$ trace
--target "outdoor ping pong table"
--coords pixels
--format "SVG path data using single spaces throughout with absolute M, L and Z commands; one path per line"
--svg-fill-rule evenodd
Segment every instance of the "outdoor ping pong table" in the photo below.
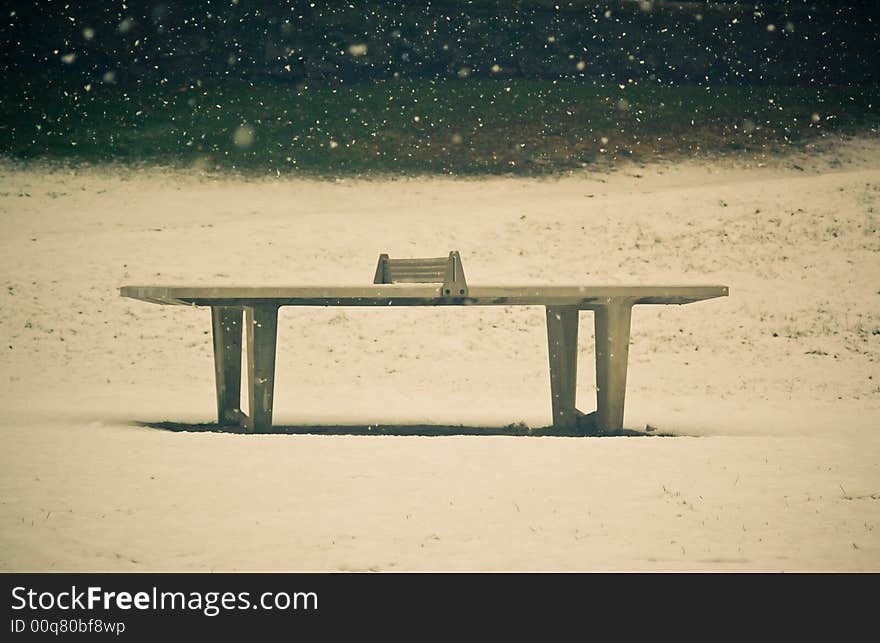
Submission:
M 281 306 L 379 306 L 390 310 L 397 306 L 545 306 L 546 312 L 552 404 L 553 429 L 609 434 L 622 431 L 632 306 L 647 304 L 685 304 L 728 295 L 728 287 L 715 285 L 591 286 L 466 286 L 457 253 L 450 253 L 450 265 L 455 257 L 458 274 L 448 268 L 444 285 L 398 282 L 437 282 L 437 259 L 430 270 L 415 260 L 389 260 L 382 254 L 373 286 L 123 286 L 120 295 L 152 303 L 211 307 L 218 421 L 222 425 L 239 425 L 247 432 L 270 432 L 272 423 L 278 311 Z M 579 312 L 583 310 L 594 311 L 597 396 L 597 412 L 584 415 L 575 406 Z M 249 413 L 239 410 L 241 390 L 241 357 L 243 334 L 246 339 Z M 391 276 L 392 264 L 398 274 Z

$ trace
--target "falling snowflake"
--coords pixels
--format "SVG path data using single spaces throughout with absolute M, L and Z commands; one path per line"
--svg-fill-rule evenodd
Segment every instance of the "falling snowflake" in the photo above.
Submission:
M 242 124 L 235 131 L 233 137 L 233 142 L 236 147 L 243 149 L 249 148 L 253 144 L 255 136 L 254 130 L 250 125 Z

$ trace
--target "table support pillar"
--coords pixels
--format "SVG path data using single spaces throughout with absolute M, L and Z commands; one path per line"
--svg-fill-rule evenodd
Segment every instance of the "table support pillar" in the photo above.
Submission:
M 622 430 L 623 422 L 629 341 L 630 337 L 632 301 L 612 301 L 595 309 L 595 329 L 597 397 L 596 429 L 601 433 L 616 433 Z
M 277 328 L 278 306 L 274 305 L 245 306 L 245 323 L 247 330 L 248 392 L 249 410 L 244 429 L 251 433 L 269 432 L 272 424 Z
M 565 430 L 576 429 L 578 422 L 578 412 L 576 408 L 577 348 L 579 311 L 575 306 L 546 306 L 546 320 L 547 326 L 553 424 L 554 428 Z
M 238 307 L 211 306 L 217 409 L 218 425 L 239 424 L 241 416 L 240 404 L 241 388 L 242 334 L 242 308 Z

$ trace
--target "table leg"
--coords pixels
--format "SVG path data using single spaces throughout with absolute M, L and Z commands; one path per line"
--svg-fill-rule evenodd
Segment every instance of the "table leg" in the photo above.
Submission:
M 248 432 L 255 433 L 268 432 L 271 428 L 272 422 L 278 307 L 274 305 L 245 307 L 245 320 L 247 332 L 248 389 L 249 411 L 244 427 Z
M 626 379 L 630 335 L 632 303 L 628 301 L 613 301 L 595 309 L 596 374 L 597 380 L 597 404 L 596 427 L 600 433 L 612 433 L 621 431 L 623 426 Z
M 211 308 L 212 319 L 214 358 L 218 423 L 221 425 L 238 424 L 241 416 L 240 404 L 241 384 L 242 332 L 242 308 L 217 306 Z
M 546 310 L 553 424 L 556 429 L 575 429 L 578 421 L 578 413 L 576 409 L 577 347 L 579 309 L 572 306 L 546 306 Z

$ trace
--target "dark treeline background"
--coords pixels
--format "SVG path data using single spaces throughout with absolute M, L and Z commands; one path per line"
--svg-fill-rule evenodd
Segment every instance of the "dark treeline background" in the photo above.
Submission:
M 333 85 L 380 79 L 460 77 L 581 78 L 603 82 L 751 85 L 823 85 L 873 83 L 880 80 L 880 2 L 873 0 L 806 2 L 599 2 L 552 0 L 319 1 L 179 0 L 161 2 L 138 0 L 94 0 L 88 3 L 38 2 L 12 3 L 2 21 L 3 71 L 7 78 L 20 77 L 32 83 L 61 74 L 84 82 L 125 83 L 153 77 L 175 82 L 228 78 L 300 84 Z

